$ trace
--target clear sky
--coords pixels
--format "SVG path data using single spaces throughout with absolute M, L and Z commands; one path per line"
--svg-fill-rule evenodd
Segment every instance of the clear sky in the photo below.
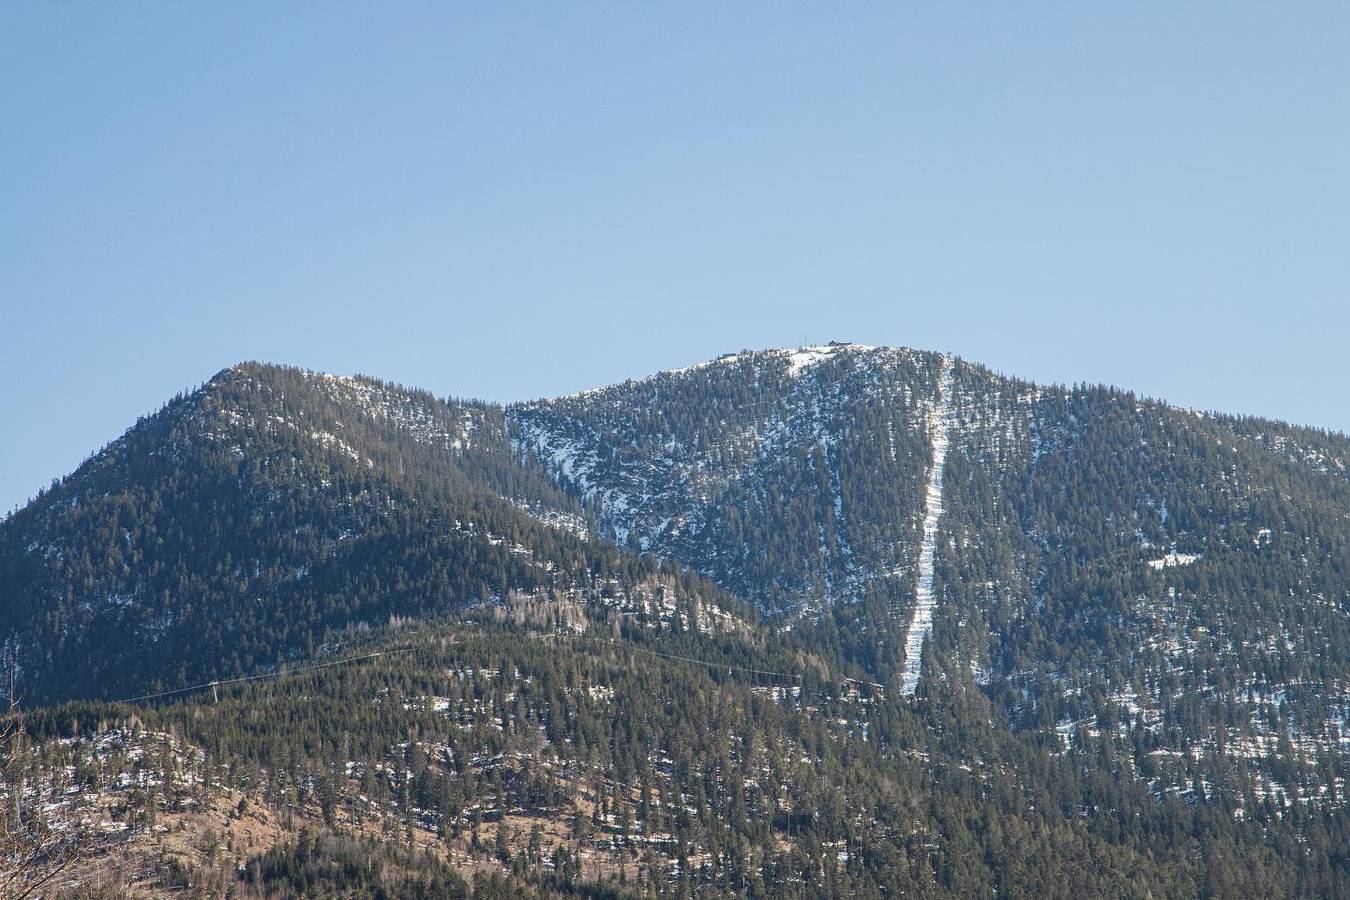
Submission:
M 1327 4 L 547 3 L 12 3 L 0 9 L 0 511 L 11 509 L 173 394 L 244 358 L 363 372 L 449 394 L 507 400 L 574 391 L 741 349 L 842 339 L 952 351 L 1005 372 L 1047 381 L 1112 382 L 1179 403 L 1350 430 L 1350 4 Z

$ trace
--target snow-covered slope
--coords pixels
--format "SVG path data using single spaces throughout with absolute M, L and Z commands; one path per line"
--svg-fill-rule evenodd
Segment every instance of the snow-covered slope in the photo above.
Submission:
M 929 456 L 926 416 L 937 370 L 937 355 L 848 345 L 734 354 L 697 366 L 559 400 L 516 406 L 509 411 L 519 451 L 537 458 L 558 481 L 593 507 L 603 534 L 632 548 L 691 561 L 735 590 L 769 608 L 821 607 L 855 601 L 873 582 L 912 579 L 918 551 L 923 469 L 917 464 Z

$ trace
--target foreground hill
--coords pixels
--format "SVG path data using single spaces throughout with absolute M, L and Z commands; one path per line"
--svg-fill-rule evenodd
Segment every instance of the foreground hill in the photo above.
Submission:
M 464 896 L 475 881 L 478 897 L 549 896 L 959 897 L 1345 896 L 1346 819 L 1333 809 L 1308 807 L 1290 819 L 1235 816 L 1231 803 L 1161 800 L 1090 751 L 1054 758 L 1035 743 L 988 722 L 975 702 L 940 688 L 921 704 L 889 691 L 844 683 L 821 661 L 792 650 L 663 626 L 626 629 L 622 638 L 495 624 L 486 613 L 453 626 L 405 627 L 321 667 L 204 692 L 171 706 L 145 709 L 82 703 L 29 713 L 23 724 L 37 742 L 22 783 L 56 826 L 83 822 L 92 839 L 61 881 L 95 896 Z

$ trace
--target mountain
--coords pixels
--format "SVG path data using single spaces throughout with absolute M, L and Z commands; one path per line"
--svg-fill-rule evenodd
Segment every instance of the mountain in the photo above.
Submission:
M 1013 728 L 1041 730 L 1060 752 L 1085 735 L 1111 735 L 1127 767 L 1159 791 L 1208 794 L 1219 780 L 1252 801 L 1318 802 L 1344 793 L 1342 765 L 1350 744 L 1350 442 L 1344 437 L 1259 420 L 1195 413 L 1105 387 L 1040 387 L 940 354 L 834 344 L 791 351 L 744 352 L 648 379 L 507 410 L 515 439 L 623 545 L 681 562 L 805 631 L 832 617 L 828 642 L 873 678 L 911 691 L 938 677 L 982 691 Z
M 252 363 L 232 367 L 150 416 L 0 525 L 0 636 L 24 735 L 0 770 L 0 791 L 53 820 L 47 835 L 103 835 L 67 874 L 68 890 L 249 896 L 743 895 L 760 896 L 1346 896 L 1350 888 L 1350 594 L 1350 443 L 1344 436 L 1254 419 L 1195 413 L 1103 386 L 1034 386 L 945 354 L 837 343 L 791 350 L 751 351 L 577 395 L 500 407 L 380 382 Z
M 442 616 L 511 597 L 534 597 L 572 604 L 599 596 L 602 581 L 630 600 L 660 569 L 584 538 L 587 526 L 573 503 L 539 475 L 514 464 L 499 408 L 449 401 L 364 378 L 338 378 L 285 368 L 247 364 L 222 372 L 197 391 L 166 404 L 0 526 L 0 631 L 15 659 L 26 701 L 126 697 L 254 671 L 285 660 L 313 655 L 325 643 L 402 618 Z M 735 602 L 705 585 L 708 606 Z

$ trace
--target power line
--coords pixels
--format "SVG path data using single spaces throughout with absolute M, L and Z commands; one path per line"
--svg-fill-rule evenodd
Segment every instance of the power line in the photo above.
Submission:
M 272 678 L 277 678 L 390 655 L 412 652 L 418 648 L 405 647 L 288 669 L 205 682 L 179 688 L 150 693 L 108 702 L 116 704 L 138 703 L 202 690 Z M 539 637 L 564 638 L 572 637 L 618 647 L 674 661 L 679 661 L 721 670 L 734 671 L 748 674 L 789 679 L 800 681 L 804 678 L 798 674 L 766 670 L 672 654 L 611 640 L 604 640 L 586 635 L 539 635 Z
M 301 667 L 208 682 L 175 689 L 157 692 L 110 702 L 119 704 L 126 703 L 134 703 L 211 688 L 300 673 L 395 654 L 411 652 L 416 648 L 408 647 L 370 653 L 364 655 L 325 662 Z
M 704 660 L 656 651 L 630 644 L 628 648 L 636 651 L 671 660 L 681 661 L 717 669 L 723 669 L 751 674 L 802 680 L 802 675 L 762 670 Z
M 605 644 L 674 661 L 681 661 L 714 669 L 741 672 L 750 674 L 800 680 L 804 677 L 797 674 L 758 669 L 661 652 L 629 643 L 622 643 L 612 639 L 606 640 L 587 635 L 538 635 L 542 638 L 572 638 L 591 641 L 598 644 Z

